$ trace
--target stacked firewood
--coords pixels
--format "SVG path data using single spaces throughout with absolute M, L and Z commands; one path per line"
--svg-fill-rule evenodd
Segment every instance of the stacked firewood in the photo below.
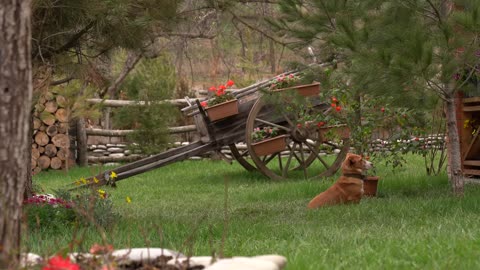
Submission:
M 69 118 L 67 106 L 67 101 L 64 96 L 50 92 L 44 92 L 39 98 L 37 104 L 34 105 L 33 118 L 33 131 L 32 154 L 31 167 L 33 175 L 43 170 L 50 169 L 60 169 L 72 163 L 71 153 L 69 153 L 70 141 L 68 134 L 69 125 L 68 120 Z

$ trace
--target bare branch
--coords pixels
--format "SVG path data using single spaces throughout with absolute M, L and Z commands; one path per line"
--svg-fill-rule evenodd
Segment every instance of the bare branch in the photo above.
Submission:
M 230 11 L 229 12 L 235 19 L 249 28 L 264 35 L 266 37 L 278 43 L 279 44 L 286 46 L 287 44 L 284 42 L 277 40 L 276 38 L 262 30 L 258 28 L 251 25 L 241 18 L 234 13 Z
M 142 53 L 136 53 L 130 52 L 125 63 L 125 65 L 123 69 L 119 75 L 115 80 L 106 90 L 101 93 L 101 96 L 108 94 L 111 96 L 113 96 L 119 87 L 123 82 L 127 76 L 130 72 L 136 65 L 142 57 Z
M 69 82 L 70 81 L 74 79 L 74 77 L 73 76 L 69 76 L 69 77 L 59 80 L 50 82 L 50 86 L 54 86 Z

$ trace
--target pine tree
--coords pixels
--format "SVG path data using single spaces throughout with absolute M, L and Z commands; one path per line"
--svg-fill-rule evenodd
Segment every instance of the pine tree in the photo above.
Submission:
M 382 1 L 378 0 L 347 1 L 325 0 L 280 0 L 280 8 L 285 16 L 274 25 L 291 36 L 297 38 L 300 43 L 315 46 L 323 57 L 335 57 L 341 64 L 342 68 L 338 70 L 350 86 L 372 94 L 394 96 L 398 102 L 414 104 L 420 107 L 416 101 L 424 102 L 426 94 L 434 94 L 443 100 L 446 112 L 449 164 L 450 169 L 449 178 L 454 194 L 462 196 L 464 182 L 462 173 L 460 148 L 455 111 L 455 98 L 458 91 L 469 91 L 469 81 L 478 80 L 479 74 L 480 1 L 476 0 L 453 1 L 437 0 Z

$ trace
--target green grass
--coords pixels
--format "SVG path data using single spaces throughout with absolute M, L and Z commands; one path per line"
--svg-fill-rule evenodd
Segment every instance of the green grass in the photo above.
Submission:
M 193 243 L 191 249 L 194 255 L 211 255 L 211 241 L 216 251 L 220 250 L 224 221 L 224 181 L 228 181 L 228 234 L 224 249 L 225 256 L 251 255 L 277 253 L 288 257 L 288 269 L 480 269 L 480 243 L 480 187 L 472 185 L 466 186 L 466 197 L 459 199 L 452 196 L 446 176 L 427 177 L 424 172 L 422 158 L 413 155 L 409 164 L 395 171 L 380 165 L 376 172 L 381 178 L 379 185 L 379 198 L 363 199 L 359 205 L 334 206 L 317 210 L 307 210 L 306 206 L 310 199 L 333 183 L 334 178 L 323 181 L 296 179 L 275 183 L 255 173 L 248 173 L 237 164 L 231 165 L 218 161 L 191 161 L 175 164 L 119 182 L 116 189 L 108 188 L 117 211 L 122 217 L 117 224 L 107 231 L 109 239 L 116 248 L 151 246 L 168 248 L 187 252 L 188 240 Z M 43 254 L 52 253 L 61 248 L 67 247 L 72 238 L 73 227 L 67 226 L 62 231 L 56 231 L 45 228 L 31 230 L 24 243 L 31 251 Z M 68 176 L 60 172 L 41 173 L 35 180 L 49 191 L 81 177 L 90 175 L 91 171 L 87 169 L 73 169 Z M 87 249 L 93 242 L 101 242 L 97 232 L 87 228 L 83 246 Z M 125 196 L 132 197 L 132 204 L 125 203 Z

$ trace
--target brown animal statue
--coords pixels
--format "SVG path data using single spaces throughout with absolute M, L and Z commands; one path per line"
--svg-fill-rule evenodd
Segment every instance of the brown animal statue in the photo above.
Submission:
M 319 194 L 308 203 L 308 208 L 316 208 L 328 205 L 352 203 L 359 203 L 363 194 L 363 172 L 373 167 L 372 163 L 364 159 L 359 155 L 348 153 L 341 167 L 342 174 L 335 184 L 323 192 Z

